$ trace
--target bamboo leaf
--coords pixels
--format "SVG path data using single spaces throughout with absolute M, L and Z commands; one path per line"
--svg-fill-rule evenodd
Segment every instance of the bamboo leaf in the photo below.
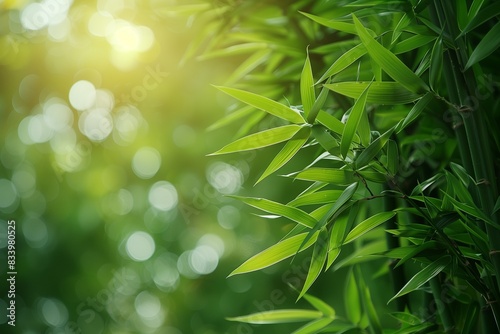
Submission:
M 359 205 L 354 204 L 350 210 L 348 216 L 337 219 L 333 224 L 331 231 L 328 256 L 326 268 L 328 269 L 334 262 L 340 253 L 341 251 L 341 247 L 344 242 L 346 236 L 353 225 L 354 221 L 357 216 Z
M 346 68 L 367 53 L 367 51 L 363 44 L 359 44 L 342 54 L 330 67 L 323 75 L 318 81 L 317 83 L 321 82 L 330 77 L 338 73 Z
M 320 299 L 311 295 L 307 294 L 304 294 L 304 299 L 305 299 L 315 308 L 319 311 L 322 312 L 325 316 L 333 319 L 335 316 L 335 310 L 329 305 Z
M 273 324 L 282 323 L 299 322 L 317 319 L 322 317 L 322 313 L 318 311 L 308 310 L 282 309 L 284 310 L 275 310 L 256 313 L 243 316 L 233 317 L 227 318 L 227 320 L 254 324 Z
M 338 199 L 342 192 L 341 190 L 326 190 L 324 191 L 320 191 L 303 195 L 296 198 L 287 204 L 290 206 L 295 206 L 295 207 L 307 205 L 315 205 L 320 204 L 331 203 Z
M 419 77 L 391 52 L 385 48 L 372 37 L 354 14 L 353 15 L 353 19 L 358 35 L 365 46 L 369 54 L 381 67 L 389 76 L 412 92 L 418 93 L 424 90 L 428 90 L 428 87 L 423 80 Z
M 388 105 L 397 105 L 409 103 L 416 100 L 421 96 L 408 90 L 400 84 L 396 82 L 384 81 L 380 82 L 342 82 L 330 84 L 325 84 L 326 87 L 335 92 L 352 98 L 358 99 L 364 90 L 369 86 L 367 100 L 368 103 Z
M 369 289 L 366 285 L 363 276 L 359 267 L 356 267 L 359 285 L 361 296 L 362 303 L 369 322 L 370 326 L 374 333 L 378 334 L 382 334 L 383 332 L 378 315 L 375 309 Z
M 271 174 L 276 171 L 288 162 L 302 147 L 306 143 L 309 138 L 311 131 L 311 127 L 303 127 L 287 142 L 281 150 L 275 157 L 260 177 L 256 183 L 258 183 Z
M 321 318 L 308 323 L 292 333 L 293 334 L 313 334 L 317 333 L 324 328 L 330 324 L 335 319 L 331 318 Z
M 416 290 L 431 279 L 433 278 L 446 268 L 451 261 L 451 257 L 448 255 L 446 255 L 429 264 L 410 279 L 407 283 L 395 296 L 391 298 L 388 302 L 389 303 L 396 298 L 409 293 Z
M 357 35 L 358 33 L 354 24 L 344 22 L 340 21 L 329 20 L 321 17 L 310 14 L 303 12 L 299 12 L 303 15 L 314 21 L 319 24 L 332 29 L 346 33 L 351 34 Z M 367 30 L 367 33 L 371 35 L 371 36 L 375 36 L 375 33 L 371 30 Z
M 310 168 L 298 173 L 295 177 L 297 179 L 303 180 L 325 182 L 330 183 L 338 185 L 343 185 L 352 183 L 354 179 L 354 174 L 352 171 L 335 169 L 325 168 Z
M 406 39 L 396 44 L 391 50 L 395 55 L 400 54 L 408 52 L 422 47 L 428 44 L 436 39 L 436 36 L 423 35 L 417 34 Z
M 339 143 L 338 140 L 333 137 L 324 127 L 320 126 L 314 126 L 312 130 L 313 135 L 315 139 L 316 139 L 323 148 L 326 151 L 333 155 L 339 155 L 335 153 L 339 153 L 334 150 L 336 148 L 338 152 Z
M 233 72 L 229 78 L 226 82 L 226 86 L 233 83 L 244 77 L 244 76 L 252 71 L 261 64 L 265 62 L 269 57 L 271 52 L 267 48 L 254 53 L 239 65 L 237 69 L 233 71 Z
M 294 110 L 282 104 L 272 100 L 266 97 L 253 93 L 233 88 L 216 86 L 220 90 L 225 93 L 243 102 L 256 108 L 267 112 L 275 116 L 289 121 L 292 123 L 303 124 L 304 120 L 301 115 Z
M 396 264 L 394 268 L 398 267 L 405 263 L 407 260 L 415 258 L 417 254 L 421 253 L 421 252 L 430 248 L 438 249 L 439 244 L 436 241 L 432 240 L 423 243 L 414 248 L 402 257 L 398 263 Z
M 277 243 L 263 251 L 255 255 L 246 261 L 233 271 L 228 277 L 240 274 L 256 271 L 273 265 L 296 254 L 297 252 L 305 250 L 315 242 L 318 236 L 318 232 L 314 234 L 305 245 L 301 247 L 302 243 L 305 239 L 308 233 L 302 233 L 283 240 Z
M 339 120 L 333 116 L 322 110 L 321 110 L 318 115 L 317 119 L 319 123 L 323 125 L 333 132 L 342 135 L 345 125 Z
M 305 282 L 297 300 L 299 300 L 308 290 L 314 282 L 318 277 L 321 272 L 324 265 L 327 257 L 328 247 L 328 234 L 326 228 L 322 228 L 319 233 L 319 235 L 314 247 L 311 261 Z
M 394 312 L 389 314 L 390 315 L 400 322 L 405 324 L 412 325 L 416 325 L 421 323 L 421 319 L 416 316 L 410 313 L 404 312 Z
M 217 155 L 251 150 L 269 146 L 291 139 L 302 127 L 298 125 L 286 125 L 283 126 L 262 131 L 239 139 L 225 146 L 219 150 L 209 155 Z
M 366 219 L 352 229 L 345 239 L 344 244 L 350 243 L 351 242 L 368 232 L 385 222 L 394 216 L 397 213 L 390 211 L 392 212 L 382 212 L 374 215 Z
M 314 103 L 316 99 L 314 88 L 314 83 L 312 71 L 311 64 L 309 57 L 309 53 L 307 52 L 306 60 L 301 74 L 300 85 L 301 98 L 304 112 L 307 120 L 310 113 Z
M 251 106 L 245 106 L 229 114 L 218 120 L 207 128 L 207 131 L 212 131 L 220 128 L 247 116 L 254 112 L 256 110 Z
M 357 170 L 365 166 L 373 160 L 373 159 L 381 150 L 386 144 L 393 132 L 395 128 L 391 128 L 382 135 L 375 140 L 366 148 L 362 151 L 354 161 L 354 165 Z
M 313 228 L 317 224 L 317 220 L 312 217 L 307 213 L 295 207 L 286 205 L 266 199 L 260 198 L 245 197 L 235 196 L 230 196 L 240 200 L 246 204 L 256 208 L 260 209 L 269 213 L 285 217 L 302 225 L 306 227 Z
M 442 71 L 443 63 L 443 47 L 442 38 L 440 37 L 436 39 L 436 40 L 431 53 L 431 63 L 429 69 L 429 81 L 431 89 L 436 92 L 437 90 Z
M 344 158 L 346 157 L 355 134 L 358 129 L 358 126 L 362 117 L 362 114 L 366 112 L 365 109 L 367 95 L 369 86 L 368 85 L 361 94 L 359 98 L 355 103 L 352 109 L 348 119 L 344 128 L 344 131 L 341 138 L 341 145 L 340 143 L 341 154 Z
M 393 140 L 389 140 L 387 144 L 387 168 L 390 174 L 394 175 L 398 172 L 399 168 L 399 156 L 397 143 Z
M 496 1 L 479 11 L 475 16 L 471 18 L 469 22 L 462 32 L 456 39 L 463 37 L 462 36 L 488 21 L 496 16 L 500 14 L 500 2 Z
M 413 122 L 434 98 L 435 97 L 431 94 L 433 93 L 428 92 L 414 105 L 408 114 L 402 122 L 400 122 L 396 128 L 396 133 L 398 133 L 408 126 L 411 122 Z
M 325 103 L 328 96 L 329 91 L 327 88 L 323 87 L 321 91 L 319 96 L 317 97 L 307 118 L 307 122 L 310 124 L 314 124 L 318 114 Z M 327 83 L 331 82 L 327 79 Z
M 357 324 L 361 321 L 362 309 L 358 287 L 357 281 L 352 270 L 351 269 L 346 279 L 346 287 L 344 290 L 344 296 L 345 308 L 347 317 L 353 324 Z
M 500 35 L 500 22 L 497 22 L 488 32 L 481 40 L 477 46 L 472 53 L 465 67 L 465 71 L 473 65 L 482 60 L 494 52 L 500 45 L 500 38 L 497 37 Z

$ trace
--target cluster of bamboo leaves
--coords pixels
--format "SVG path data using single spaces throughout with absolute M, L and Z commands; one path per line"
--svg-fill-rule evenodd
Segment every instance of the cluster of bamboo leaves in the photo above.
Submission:
M 212 154 L 221 155 L 281 145 L 281 149 L 258 178 L 257 183 L 275 174 L 302 150 L 314 150 L 315 154 L 301 169 L 283 176 L 308 184 L 297 197 L 285 204 L 264 198 L 236 197 L 241 201 L 273 217 L 283 217 L 296 224 L 280 241 L 247 260 L 232 272 L 230 276 L 261 270 L 303 252 L 309 252 L 311 257 L 309 271 L 298 296 L 307 300 L 313 308 L 276 310 L 235 317 L 229 320 L 259 324 L 305 321 L 294 333 L 336 333 L 353 332 L 421 333 L 425 332 L 488 333 L 499 332 L 500 207 L 498 174 L 500 145 L 499 124 L 497 56 L 495 52 L 500 45 L 500 2 L 486 0 L 326 1 L 303 1 L 290 2 L 229 1 L 182 7 L 209 28 L 187 53 L 187 57 L 201 52 L 201 60 L 216 57 L 241 57 L 241 63 L 227 83 L 216 88 L 240 102 L 238 108 L 212 126 L 213 130 L 245 120 L 234 140 Z M 319 276 L 352 265 L 345 294 L 350 314 L 339 315 L 326 303 L 306 293 Z M 380 273 L 391 277 L 395 291 L 388 301 L 397 325 L 383 325 L 381 308 L 374 304 L 361 269 L 362 264 L 385 257 Z M 278 118 L 280 125 L 260 131 L 254 130 L 259 122 L 268 117 Z M 437 313 L 423 319 L 416 311 L 433 301 Z M 340 261 L 339 254 L 354 244 L 354 252 Z M 380 230 L 385 230 L 387 240 L 371 237 Z M 411 263 L 413 270 L 403 270 Z M 419 294 L 425 298 L 411 298 Z

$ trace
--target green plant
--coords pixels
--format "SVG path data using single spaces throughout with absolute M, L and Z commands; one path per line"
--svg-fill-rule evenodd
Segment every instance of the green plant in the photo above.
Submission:
M 274 216 L 281 216 L 295 223 L 281 241 L 249 259 L 233 271 L 230 276 L 259 270 L 312 248 L 311 264 L 298 296 L 307 299 L 316 310 L 278 310 L 231 318 L 231 320 L 253 323 L 309 322 L 293 333 L 374 332 L 419 333 L 423 332 L 492 333 L 499 331 L 500 224 L 499 167 L 500 137 L 496 131 L 499 119 L 498 101 L 494 98 L 498 90 L 498 75 L 494 67 L 498 60 L 500 5 L 492 1 L 392 1 L 361 0 L 353 2 L 298 1 L 290 5 L 237 2 L 221 5 L 216 9 L 226 17 L 211 30 L 219 36 L 204 57 L 241 53 L 250 54 L 228 82 L 239 88 L 217 87 L 222 92 L 241 102 L 243 106 L 214 125 L 215 129 L 246 117 L 236 140 L 212 154 L 218 155 L 259 149 L 282 143 L 282 147 L 256 181 L 262 182 L 303 151 L 302 160 L 309 159 L 304 167 L 285 176 L 307 186 L 288 204 L 262 198 L 238 197 L 244 203 Z M 345 296 L 349 301 L 345 316 L 338 316 L 332 307 L 306 293 L 320 275 L 351 265 Z M 376 260 L 381 269 L 376 274 L 390 276 L 394 291 L 387 299 L 393 320 L 387 320 L 385 306 L 376 305 L 372 297 L 373 289 L 366 281 L 367 269 Z M 268 116 L 280 119 L 273 127 L 247 134 Z M 418 310 L 422 309 L 433 309 L 424 316 Z M 270 29 L 269 22 L 279 22 L 275 29 Z M 381 230 L 385 230 L 386 240 L 381 240 Z M 347 249 L 352 255 L 341 258 Z

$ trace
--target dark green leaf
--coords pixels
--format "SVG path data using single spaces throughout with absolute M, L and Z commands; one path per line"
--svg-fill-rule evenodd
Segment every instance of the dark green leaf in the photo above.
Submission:
M 375 140 L 366 148 L 358 155 L 354 162 L 355 169 L 360 169 L 365 166 L 369 164 L 382 149 L 386 144 L 393 132 L 395 128 L 391 128 L 382 135 Z
M 388 105 L 396 105 L 409 103 L 416 100 L 421 96 L 408 90 L 400 84 L 396 82 L 382 81 L 384 82 L 342 82 L 330 84 L 325 84 L 326 87 L 335 92 L 353 98 L 358 99 L 364 90 L 369 86 L 367 101 L 369 103 Z
M 439 86 L 439 81 L 441 77 L 442 70 L 443 64 L 443 45 L 442 38 L 437 38 L 432 50 L 431 55 L 431 61 L 429 69 L 429 81 L 431 89 L 436 92 Z
M 411 122 L 413 122 L 434 98 L 433 94 L 429 92 L 428 92 L 414 105 L 408 114 L 402 122 L 400 122 L 396 128 L 396 133 L 398 133 L 408 126 Z
M 496 1 L 488 6 L 480 10 L 478 14 L 471 18 L 469 22 L 462 32 L 457 38 L 459 38 L 481 25 L 500 14 L 500 2 Z
M 500 45 L 500 22 L 497 22 L 488 32 L 481 40 L 478 45 L 474 50 L 471 55 L 465 67 L 465 71 L 473 65 L 485 58 L 494 52 Z

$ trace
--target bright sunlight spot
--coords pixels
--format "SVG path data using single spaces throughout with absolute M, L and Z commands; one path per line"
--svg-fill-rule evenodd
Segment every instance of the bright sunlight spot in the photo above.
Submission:
M 144 232 L 138 231 L 129 236 L 126 242 L 126 251 L 130 258 L 136 261 L 144 261 L 149 259 L 153 254 L 155 250 L 155 243 L 152 237 L 148 233 Z

